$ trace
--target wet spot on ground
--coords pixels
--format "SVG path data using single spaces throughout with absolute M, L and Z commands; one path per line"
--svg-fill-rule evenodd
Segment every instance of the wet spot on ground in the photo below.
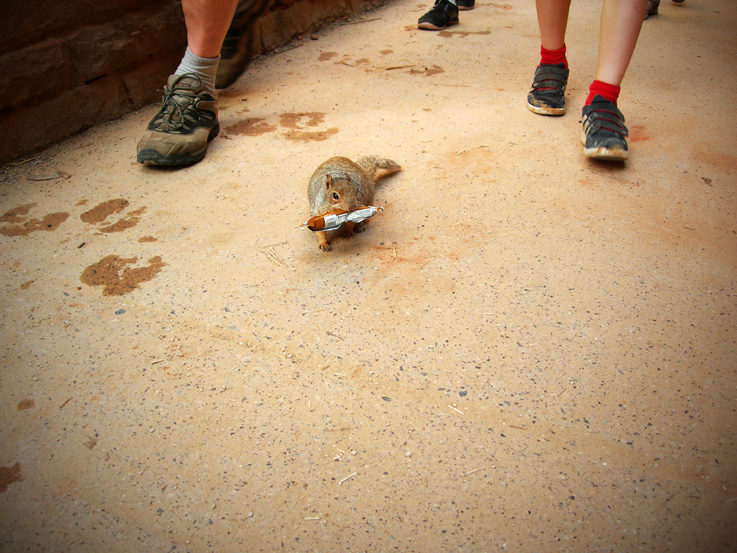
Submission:
M 89 224 L 100 223 L 104 221 L 109 216 L 113 214 L 122 212 L 130 203 L 128 200 L 122 199 L 113 199 L 102 203 L 90 210 L 82 214 L 80 217 L 82 221 Z
M 339 129 L 335 127 L 328 128 L 324 130 L 311 130 L 319 127 L 324 123 L 325 114 L 321 112 L 308 112 L 306 113 L 285 113 L 280 115 L 280 122 L 281 126 L 290 130 L 284 135 L 288 140 L 299 141 L 320 141 L 325 140 L 338 133 Z
M 25 204 L 12 209 L 8 211 L 0 218 L 0 222 L 11 223 L 15 223 L 0 228 L 0 234 L 9 237 L 22 236 L 26 236 L 35 231 L 55 231 L 70 215 L 63 212 L 49 214 L 40 219 L 27 219 L 26 217 L 35 204 Z
M 338 55 L 338 53 L 336 52 L 322 52 L 318 57 L 318 61 L 327 61 Z
M 6 492 L 10 484 L 23 480 L 21 472 L 21 463 L 17 463 L 11 467 L 0 467 L 0 493 Z
M 448 31 L 444 30 L 437 32 L 438 36 L 445 38 L 451 38 L 454 36 L 460 36 L 461 38 L 465 38 L 471 35 L 490 35 L 492 31 L 486 30 L 488 31 L 473 31 L 475 32 L 467 31 Z
M 31 409 L 35 407 L 35 401 L 32 399 L 22 399 L 17 405 L 16 409 L 17 411 L 21 411 Z
M 25 204 L 7 211 L 6 211 L 4 215 L 0 218 L 0 222 L 9 223 L 19 223 L 25 220 L 24 216 L 28 214 L 31 208 L 35 206 L 35 204 Z
M 154 242 L 158 241 L 158 239 L 152 236 L 143 236 L 145 237 L 141 237 L 138 241 L 140 243 L 145 243 Z
M 137 262 L 139 258 L 122 258 L 117 255 L 109 255 L 84 270 L 80 278 L 83 283 L 92 286 L 103 286 L 103 296 L 123 295 L 137 289 L 141 283 L 152 280 L 166 265 L 158 255 L 148 260 L 149 265 L 145 267 L 126 267 Z
M 223 130 L 227 133 L 248 136 L 260 136 L 260 135 L 275 131 L 277 127 L 269 124 L 262 118 L 249 118 L 228 126 Z
M 100 232 L 105 233 L 122 232 L 137 225 L 140 221 L 140 217 L 145 211 L 147 207 L 143 207 L 129 213 L 126 217 L 120 219 L 115 223 L 99 229 Z
M 34 281 L 35 280 L 30 280 L 25 282 L 20 286 L 21 290 L 27 290 L 31 285 Z

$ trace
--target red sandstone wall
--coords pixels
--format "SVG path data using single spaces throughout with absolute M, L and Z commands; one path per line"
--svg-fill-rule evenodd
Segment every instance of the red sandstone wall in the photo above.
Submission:
M 186 46 L 186 32 L 179 0 L 5 0 L 0 15 L 0 163 L 50 145 L 96 124 L 117 118 L 158 99 L 166 78 L 176 67 Z M 264 53 L 291 40 L 295 35 L 309 32 L 378 1 L 374 0 L 273 0 L 255 29 L 258 47 L 256 54 Z

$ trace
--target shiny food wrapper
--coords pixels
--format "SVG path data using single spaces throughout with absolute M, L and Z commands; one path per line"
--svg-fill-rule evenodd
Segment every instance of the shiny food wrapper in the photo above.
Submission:
M 350 212 L 338 209 L 332 210 L 320 215 L 314 216 L 297 228 L 305 227 L 313 231 L 328 231 L 335 230 L 347 222 L 359 223 L 375 215 L 379 210 L 383 211 L 384 207 L 364 206 L 360 206 L 355 210 Z

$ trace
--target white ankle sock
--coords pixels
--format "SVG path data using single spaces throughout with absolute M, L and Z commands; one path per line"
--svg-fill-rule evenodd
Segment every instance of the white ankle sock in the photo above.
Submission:
M 175 72 L 176 76 L 190 73 L 194 73 L 200 78 L 207 89 L 214 97 L 216 95 L 215 88 L 215 80 L 220 56 L 213 58 L 204 58 L 196 55 L 187 47 L 185 54 L 179 66 Z

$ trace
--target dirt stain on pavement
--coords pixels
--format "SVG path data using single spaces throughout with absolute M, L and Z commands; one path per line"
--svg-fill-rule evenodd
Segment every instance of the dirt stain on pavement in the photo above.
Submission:
M 15 482 L 23 481 L 20 463 L 16 463 L 13 467 L 0 467 L 0 493 L 7 491 L 9 485 Z
M 640 125 L 633 125 L 630 130 L 630 134 L 629 138 L 630 142 L 637 142 L 649 140 L 650 136 L 646 132 L 645 126 Z
M 159 255 L 148 260 L 149 265 L 145 267 L 130 268 L 126 266 L 137 262 L 139 258 L 122 258 L 117 255 L 109 255 L 85 269 L 80 278 L 83 283 L 92 286 L 103 286 L 103 296 L 123 295 L 137 289 L 141 283 L 152 280 L 166 265 Z
M 443 68 L 434 64 L 431 68 L 415 69 L 411 69 L 409 73 L 423 75 L 427 77 L 437 74 L 443 73 L 445 72 Z
M 31 409 L 35 407 L 35 401 L 32 399 L 22 399 L 17 405 L 16 409 L 17 411 L 21 411 Z
M 139 239 L 138 242 L 141 243 L 157 242 L 159 240 L 158 239 L 152 236 L 144 236 Z
M 26 290 L 33 284 L 34 280 L 30 280 L 25 282 L 20 286 L 21 290 Z
M 318 61 L 327 61 L 338 55 L 338 53 L 336 52 L 322 52 L 318 57 Z
M 8 211 L 0 218 L 0 222 L 13 223 L 0 229 L 0 234 L 9 237 L 22 236 L 26 236 L 33 232 L 42 230 L 49 231 L 55 231 L 70 215 L 63 212 L 49 214 L 41 219 L 34 219 L 26 220 L 26 216 L 35 204 L 25 204 L 12 209 Z

